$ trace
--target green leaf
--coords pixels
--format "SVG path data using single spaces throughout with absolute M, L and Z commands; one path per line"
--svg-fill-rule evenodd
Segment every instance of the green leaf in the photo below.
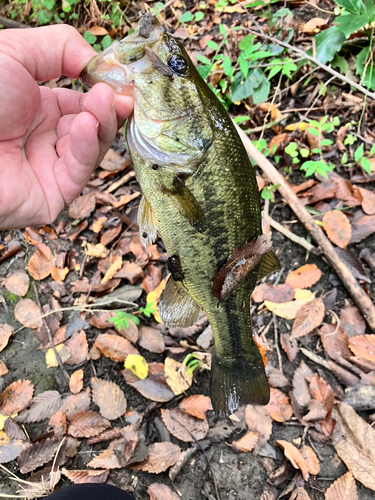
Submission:
M 346 39 L 345 34 L 341 31 L 335 26 L 331 26 L 331 27 L 315 36 L 316 48 L 316 57 L 318 61 L 324 64 L 333 59 L 337 52 L 339 52 Z
M 210 64 L 208 65 L 206 65 L 197 67 L 197 69 L 202 78 L 205 80 L 208 76 L 211 70 L 212 65 Z
M 197 13 L 196 11 L 195 17 L 195 21 L 197 22 L 201 21 L 204 17 L 204 13 L 200 11 L 198 11 Z
M 305 149 L 306 148 L 301 148 L 299 152 L 300 154 L 303 158 L 307 158 L 309 155 L 309 150 Z
M 181 17 L 181 22 L 183 23 L 191 21 L 193 19 L 193 15 L 190 11 L 186 11 Z
M 360 30 L 365 24 L 369 22 L 368 17 L 366 13 L 359 15 L 354 16 L 352 13 L 344 13 L 336 18 L 335 21 L 337 24 L 337 29 L 344 33 L 347 38 L 352 34 Z
M 349 66 L 348 63 L 345 58 L 336 54 L 336 55 L 332 61 L 331 63 L 331 67 L 333 68 L 337 68 L 341 73 L 345 75 L 349 70 Z
M 371 147 L 370 151 L 370 155 L 374 155 L 375 153 L 375 144 Z
M 53 0 L 43 0 L 43 3 L 44 7 L 50 11 L 52 11 L 55 5 L 55 1 Z
M 219 30 L 223 37 L 225 38 L 227 37 L 227 33 L 225 27 L 221 24 L 219 24 Z
M 91 45 L 95 43 L 97 39 L 97 37 L 91 34 L 90 31 L 86 31 L 84 35 L 84 39 Z
M 105 50 L 112 45 L 112 40 L 110 36 L 109 35 L 105 35 L 102 40 L 101 43 L 103 50 Z
M 292 142 L 285 148 L 285 152 L 290 155 L 291 155 L 296 152 L 297 148 L 297 143 L 293 142 Z
M 289 10 L 291 9 L 286 8 L 282 8 L 280 9 L 274 13 L 273 18 L 277 18 L 284 17 L 288 15 L 293 16 L 293 13 Z
M 282 65 L 276 65 L 271 67 L 270 72 L 268 76 L 268 80 L 269 80 L 278 73 L 282 70 Z
M 206 45 L 214 50 L 219 50 L 219 45 L 218 47 L 217 43 L 212 40 L 207 40 L 206 43 Z
M 249 70 L 248 63 L 245 59 L 239 58 L 238 61 L 239 61 L 240 69 L 245 79 L 246 78 L 247 78 Z
M 196 57 L 198 61 L 204 64 L 211 64 L 210 58 L 209 60 L 206 56 L 205 56 L 201 54 L 198 54 Z
M 353 14 L 361 14 L 363 11 L 363 4 L 362 0 L 336 0 L 336 3 L 344 7 L 347 11 L 352 13 Z
M 226 55 L 223 60 L 222 67 L 225 75 L 229 77 L 230 78 L 232 78 L 234 70 L 234 69 L 232 66 L 231 60 L 230 59 L 228 55 Z
M 324 139 L 319 142 L 320 146 L 328 146 L 334 143 L 333 142 L 333 141 L 329 139 Z
M 238 46 L 240 50 L 245 50 L 253 45 L 253 40 L 254 42 L 255 35 L 247 35 L 239 42 Z
M 354 158 L 355 162 L 357 162 L 363 157 L 364 151 L 364 145 L 362 142 L 361 144 L 356 150 L 354 154 Z
M 375 90 L 375 67 L 373 59 L 368 65 L 366 69 L 366 73 L 363 79 L 362 84 L 366 87 L 371 88 L 369 89 Z M 356 57 L 356 71 L 362 78 L 365 66 L 369 53 L 370 47 L 364 47 Z
M 253 62 L 259 59 L 264 59 L 268 57 L 272 57 L 274 55 L 270 52 L 264 51 L 257 51 L 257 52 L 251 55 L 250 57 L 250 61 Z
M 314 136 L 319 137 L 320 133 L 316 128 L 309 127 L 308 126 L 307 131 L 310 133 Z
M 375 5 L 374 0 L 366 0 L 364 3 L 364 9 L 366 13 L 370 23 L 375 21 Z
M 344 152 L 344 153 L 341 160 L 341 164 L 344 165 L 346 164 L 348 160 L 348 156 L 346 152 Z
M 249 120 L 249 117 L 247 116 L 243 116 L 239 115 L 234 118 L 234 122 L 237 124 L 240 124 Z
M 362 157 L 360 163 L 361 167 L 367 172 L 365 173 L 371 174 L 371 164 L 368 158 L 366 157 Z

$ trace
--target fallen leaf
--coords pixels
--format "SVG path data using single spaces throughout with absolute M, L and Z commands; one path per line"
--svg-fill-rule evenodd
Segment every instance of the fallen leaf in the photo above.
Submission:
M 25 474 L 32 471 L 53 459 L 62 441 L 54 439 L 48 438 L 41 441 L 38 441 L 30 446 L 19 455 L 17 462 L 21 473 Z
M 363 197 L 362 202 L 362 208 L 364 212 L 368 215 L 374 215 L 375 213 L 375 193 L 373 192 L 369 192 Z
M 87 360 L 88 354 L 88 345 L 86 337 L 84 330 L 80 330 L 79 332 L 75 332 L 68 340 L 65 345 L 69 349 L 70 355 L 66 362 L 70 365 L 77 365 L 82 363 Z
M 320 465 L 319 460 L 315 452 L 311 447 L 304 445 L 303 445 L 301 449 L 301 453 L 306 462 L 308 466 L 309 472 L 312 475 L 318 475 L 320 471 Z
M 248 430 L 259 434 L 259 438 L 255 446 L 253 454 L 257 455 L 267 442 L 272 432 L 272 420 L 264 406 L 252 405 L 246 405 L 245 410 L 245 419 Z
M 347 246 L 351 239 L 352 233 L 351 226 L 349 220 L 345 214 L 341 211 L 336 210 L 332 210 L 325 213 L 323 217 L 322 222 L 325 232 L 326 230 L 327 235 L 332 242 L 341 248 L 345 250 Z
M 41 312 L 38 305 L 32 300 L 28 298 L 17 301 L 14 311 L 14 315 L 17 320 L 24 326 L 31 328 L 40 328 L 43 324 L 41 316 Z
M 25 441 L 29 440 L 28 439 L 25 434 L 20 428 L 14 421 L 11 417 L 7 417 L 4 423 L 4 430 L 8 437 L 11 438 L 16 439 L 20 439 Z
M 339 478 L 330 485 L 326 491 L 325 496 L 325 500 L 358 500 L 357 488 L 355 482 L 352 471 L 348 471 L 348 472 Z
M 145 379 L 148 375 L 148 366 L 147 362 L 143 356 L 134 354 L 131 354 L 127 356 L 124 367 L 129 370 L 141 380 Z
M 53 390 L 49 390 L 41 393 L 36 396 L 31 400 L 30 404 L 30 408 L 23 411 L 16 417 L 16 421 L 22 423 L 31 423 L 38 422 L 51 417 L 60 407 L 62 404 L 62 400 L 61 396 L 58 392 Z
M 4 376 L 7 372 L 8 374 L 8 370 L 5 364 L 1 359 L 0 361 L 0 377 Z
M 34 385 L 28 380 L 19 380 L 10 384 L 0 395 L 0 414 L 10 416 L 23 410 L 28 405 L 32 398 L 34 390 Z
M 30 442 L 18 439 L 9 438 L 4 431 L 0 431 L 0 463 L 6 463 L 14 460 L 26 449 L 30 446 Z
M 100 240 L 100 243 L 104 245 L 105 246 L 109 245 L 121 232 L 122 230 L 122 222 L 121 220 L 118 224 L 102 233 Z M 116 270 L 117 271 L 121 266 Z
M 209 429 L 208 423 L 206 419 L 202 420 L 194 417 L 177 408 L 169 410 L 161 410 L 162 419 L 167 428 L 172 435 L 184 442 L 192 442 L 199 441 L 205 438 Z
M 291 335 L 291 339 L 298 338 L 306 335 L 311 332 L 321 324 L 324 318 L 325 310 L 324 304 L 321 298 L 316 298 L 301 307 L 297 313 L 293 325 Z
M 295 298 L 295 293 L 292 287 L 287 284 L 282 284 L 278 285 L 272 285 L 264 292 L 263 296 L 263 300 L 267 300 L 271 302 L 278 303 L 283 303 L 291 301 Z
M 292 444 L 284 440 L 277 440 L 276 442 L 283 450 L 286 457 L 292 464 L 295 469 L 300 469 L 303 477 L 306 482 L 309 478 L 309 469 L 308 465 L 302 455 L 300 451 Z
M 135 283 L 140 279 L 144 278 L 144 273 L 142 267 L 134 262 L 124 261 L 122 266 L 119 270 L 114 277 L 117 278 L 127 279 L 131 284 Z
M 46 353 L 45 356 L 46 364 L 47 368 L 51 368 L 60 366 L 59 365 L 54 351 L 51 347 Z M 64 363 L 70 358 L 70 352 L 68 347 L 63 344 L 60 344 L 55 346 L 56 351 L 59 355 L 61 362 Z
M 147 459 L 139 464 L 133 465 L 132 469 L 136 470 L 140 470 L 156 474 L 163 472 L 176 463 L 179 458 L 181 450 L 179 446 L 169 442 L 161 442 L 159 443 L 155 443 L 150 445 L 148 449 L 149 450 L 148 454 Z
M 107 480 L 109 472 L 108 470 L 68 470 L 62 467 L 61 472 L 71 481 L 75 484 L 81 484 L 94 483 L 96 484 L 105 483 Z
M 291 339 L 289 334 L 282 334 L 280 337 L 280 343 L 290 362 L 292 363 L 295 359 L 297 355 L 299 350 L 298 348 L 298 344 L 296 339 Z
M 305 489 L 301 487 L 297 487 L 292 493 L 292 494 L 289 499 L 290 500 L 311 500 L 311 498 L 308 494 Z
M 315 299 L 315 294 L 308 290 L 295 289 L 295 300 L 289 302 L 281 303 L 275 303 L 265 300 L 264 303 L 265 307 L 272 312 L 273 312 L 278 316 L 290 320 L 295 319 L 297 314 L 301 307 L 311 301 Z
M 82 369 L 79 369 L 72 373 L 70 377 L 69 383 L 69 387 L 70 391 L 74 394 L 77 394 L 82 390 L 83 386 L 83 378 L 84 374 Z
M 135 344 L 138 342 L 139 338 L 139 332 L 138 327 L 133 321 L 129 321 L 129 325 L 126 329 L 123 327 L 120 328 L 116 325 L 112 325 L 115 329 L 118 334 L 124 337 L 132 343 Z
M 148 294 L 155 290 L 160 283 L 161 282 L 162 274 L 161 270 L 159 267 L 152 265 L 148 265 L 147 268 L 147 273 L 145 277 L 142 282 L 142 287 L 145 291 L 147 295 Z
M 95 344 L 105 356 L 109 357 L 113 361 L 121 362 L 126 360 L 126 357 L 130 354 L 139 354 L 138 350 L 127 340 L 119 335 L 103 334 L 97 337 Z
M 355 355 L 375 363 L 375 340 L 374 335 L 357 335 L 357 336 L 349 338 L 348 343 L 349 348 Z
M 327 20 L 317 17 L 318 18 L 313 18 L 306 22 L 303 27 L 303 32 L 310 34 L 314 34 L 319 33 L 320 29 L 316 29 L 327 25 Z
M 357 307 L 353 306 L 345 299 L 345 305 L 340 311 L 340 325 L 344 330 L 348 337 L 352 337 L 364 334 L 366 329 L 366 325 L 364 320 L 362 316 Z
M 15 295 L 23 297 L 25 296 L 29 288 L 30 280 L 28 275 L 25 271 L 21 270 L 16 270 L 11 273 L 7 278 L 3 280 L 2 284 L 7 290 Z
M 61 268 L 54 266 L 51 271 L 51 276 L 53 280 L 59 282 L 63 282 L 69 272 L 69 270 L 67 267 L 63 268 Z
M 97 405 L 102 416 L 109 420 L 114 420 L 125 414 L 127 406 L 127 402 L 124 394 L 118 385 L 113 382 L 94 377 L 91 379 L 92 395 L 93 400 Z
M 100 167 L 107 171 L 117 171 L 121 170 L 130 165 L 130 157 L 128 153 L 123 156 L 121 155 L 112 148 L 110 148 L 104 157 L 100 165 Z
M 107 217 L 103 216 L 98 217 L 100 218 L 94 220 L 90 228 L 94 233 L 99 233 L 101 230 L 104 223 L 108 220 Z
M 50 275 L 55 263 L 51 251 L 47 245 L 41 243 L 37 245 L 37 250 L 31 257 L 28 263 L 28 272 L 35 280 L 39 281 L 44 279 Z
M 43 242 L 43 239 L 41 234 L 36 228 L 30 227 L 26 227 L 25 230 L 24 237 L 25 235 L 25 240 L 31 245 L 36 245 Z
M 297 402 L 300 407 L 307 407 L 309 403 L 310 399 L 310 395 L 306 379 L 314 374 L 309 367 L 302 360 L 300 364 L 296 369 L 293 376 L 293 394 Z
M 9 339 L 14 331 L 13 327 L 7 324 L 0 324 L 0 352 L 7 346 Z
M 164 352 L 165 346 L 164 338 L 162 334 L 158 329 L 145 326 L 141 326 L 139 329 L 139 345 L 145 349 L 151 352 L 156 353 L 160 353 Z
M 150 500 L 180 500 L 180 497 L 166 485 L 158 483 L 154 483 L 149 486 L 147 492 L 150 496 Z
M 238 452 L 245 453 L 252 451 L 254 448 L 259 439 L 259 432 L 249 431 L 243 436 L 243 437 L 238 440 L 231 443 L 231 446 L 233 450 Z
M 289 273 L 286 278 L 285 283 L 286 284 L 293 288 L 298 288 L 302 289 L 309 288 L 319 281 L 321 277 L 321 272 L 319 268 L 314 264 L 307 264 Z
M 85 195 L 78 196 L 69 206 L 69 216 L 74 219 L 83 219 L 89 216 L 95 209 L 96 202 L 95 193 L 92 192 Z
M 290 403 L 289 397 L 279 390 L 271 387 L 270 392 L 270 402 L 265 407 L 272 419 L 278 422 L 284 422 L 288 421 L 292 417 L 293 413 L 292 407 Z
M 87 242 L 84 243 L 85 247 L 85 251 L 86 255 L 90 257 L 99 258 L 103 259 L 107 257 L 109 253 L 109 250 L 101 243 L 94 245 Z
M 375 432 L 373 428 L 358 415 L 352 407 L 345 403 L 340 403 L 334 408 L 333 417 L 336 421 L 336 425 L 333 434 L 333 443 L 337 453 L 341 459 L 352 473 L 355 478 L 368 488 L 375 491 Z
M 165 402 L 169 401 L 175 397 L 175 395 L 166 382 L 164 370 L 164 365 L 161 363 L 149 363 L 149 373 L 146 379 L 142 380 L 140 379 L 129 370 L 123 370 L 122 373 L 127 383 L 141 393 L 146 398 L 158 402 Z
M 184 399 L 180 403 L 178 407 L 190 415 L 202 420 L 206 419 L 206 412 L 213 409 L 212 406 L 211 400 L 208 396 L 200 395 L 193 395 Z
M 353 221 L 352 228 L 352 235 L 350 243 L 357 243 L 361 241 L 369 236 L 374 233 L 375 229 L 375 215 L 365 215 Z
M 320 337 L 325 351 L 329 357 L 336 361 L 340 363 L 343 358 L 347 359 L 352 355 L 348 347 L 348 337 L 347 335 L 341 326 L 332 324 L 324 324 L 319 330 Z
M 104 28 L 100 26 L 96 26 L 94 25 L 88 30 L 92 35 L 97 36 L 101 36 L 108 35 L 108 31 Z M 101 164 L 100 166 L 102 166 Z
M 99 413 L 92 411 L 86 411 L 74 414 L 70 419 L 70 423 L 68 431 L 69 434 L 74 437 L 84 437 L 86 438 L 94 436 L 105 430 L 107 428 L 111 426 L 110 422 L 106 418 L 102 417 Z
M 62 406 L 60 407 L 60 411 L 66 414 L 67 418 L 69 419 L 75 414 L 87 411 L 89 409 L 91 401 L 90 394 L 90 390 L 91 389 L 87 388 L 76 395 L 71 395 L 66 398 L 63 402 Z
M 187 374 L 189 369 L 186 365 L 179 362 L 169 357 L 165 358 L 165 374 L 167 383 L 174 393 L 175 395 L 179 395 L 188 390 L 192 383 L 193 379 L 193 373 Z

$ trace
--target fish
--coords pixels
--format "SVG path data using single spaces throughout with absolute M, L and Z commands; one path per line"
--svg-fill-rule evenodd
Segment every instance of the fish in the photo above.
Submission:
M 221 416 L 227 416 L 244 404 L 267 405 L 270 392 L 262 357 L 253 338 L 250 314 L 250 296 L 258 280 L 279 268 L 278 260 L 272 251 L 269 234 L 262 235 L 260 198 L 255 174 L 245 149 L 233 123 L 224 107 L 202 78 L 179 40 L 165 30 L 153 15 L 145 14 L 134 32 L 96 56 L 89 62 L 81 76 L 83 82 L 90 86 L 98 82 L 107 82 L 117 93 L 134 96 L 135 106 L 126 126 L 126 137 L 137 180 L 143 193 L 138 212 L 138 221 L 141 241 L 145 246 L 153 244 L 158 236 L 162 239 L 169 257 L 167 264 L 170 275 L 158 307 L 162 322 L 169 327 L 187 327 L 193 325 L 204 310 L 211 325 L 215 342 L 211 371 L 211 399 L 214 410 Z

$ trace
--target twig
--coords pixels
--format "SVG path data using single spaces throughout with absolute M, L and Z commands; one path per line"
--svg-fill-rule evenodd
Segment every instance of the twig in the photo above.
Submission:
M 301 347 L 301 352 L 312 361 L 322 366 L 328 370 L 331 371 L 331 369 L 327 361 L 304 348 Z
M 134 177 L 135 177 L 135 173 L 134 171 L 130 171 L 130 172 L 126 174 L 120 179 L 118 181 L 114 183 L 104 192 L 109 193 L 110 193 L 116 190 L 124 184 L 129 180 Z
M 283 116 L 267 124 L 251 129 L 244 130 L 244 132 L 248 135 L 252 134 L 253 133 L 262 132 L 262 130 L 266 129 L 271 128 L 281 122 L 289 118 L 290 115 L 286 114 L 283 114 Z
M 7 18 L 2 16 L 0 16 L 0 23 L 3 27 L 8 28 L 14 29 L 15 28 L 28 28 L 30 27 L 24 24 Z
M 316 224 L 314 219 L 292 190 L 284 178 L 264 155 L 258 151 L 246 134 L 238 127 L 236 127 L 243 141 L 245 147 L 249 155 L 258 165 L 266 175 L 272 184 L 279 185 L 278 190 L 299 219 L 310 233 L 324 254 L 328 262 L 335 271 L 346 288 L 357 306 L 360 310 L 372 331 L 375 331 L 375 307 L 371 300 L 361 287 L 345 263 L 337 254 L 332 244 L 328 239 L 320 227 Z
M 273 43 L 278 44 L 294 52 L 296 52 L 304 56 L 304 57 L 331 74 L 355 88 L 375 101 L 375 94 L 367 90 L 367 89 L 348 78 L 346 76 L 339 73 L 330 67 L 318 61 L 316 58 L 309 55 L 302 50 L 295 47 L 274 37 L 249 29 L 243 28 L 253 34 L 269 40 Z
M 52 335 L 52 333 L 44 317 L 42 317 L 43 324 L 47 332 L 48 339 L 53 352 L 54 352 L 55 356 L 60 368 L 64 375 L 68 383 L 70 379 L 70 378 L 67 372 L 55 347 Z M 39 296 L 35 282 L 33 282 L 33 286 L 36 298 L 40 311 L 43 312 L 43 310 L 40 301 Z

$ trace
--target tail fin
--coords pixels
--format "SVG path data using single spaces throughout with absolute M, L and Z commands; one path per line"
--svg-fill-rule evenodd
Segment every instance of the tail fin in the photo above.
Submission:
M 270 390 L 262 361 L 260 356 L 252 356 L 250 360 L 243 356 L 233 359 L 221 359 L 214 355 L 212 360 L 211 377 L 211 399 L 214 410 L 222 417 L 232 414 L 238 407 L 244 404 L 252 404 L 265 405 L 269 403 Z

